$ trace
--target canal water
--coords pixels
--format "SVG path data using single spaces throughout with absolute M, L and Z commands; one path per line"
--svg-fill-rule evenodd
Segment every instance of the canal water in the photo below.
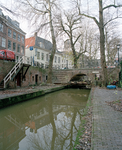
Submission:
M 6 108 L 0 110 L 0 150 L 72 150 L 76 137 L 84 110 L 85 107 L 88 99 L 89 93 L 91 91 L 84 89 L 65 89 L 52 93 L 48 94 L 44 96 L 37 98 Z

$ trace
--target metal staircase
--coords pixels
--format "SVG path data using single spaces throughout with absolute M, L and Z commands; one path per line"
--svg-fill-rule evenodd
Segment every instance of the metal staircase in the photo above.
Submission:
M 18 74 L 22 67 L 26 66 L 27 67 L 28 67 L 26 71 L 25 72 L 23 77 L 24 77 L 30 65 L 30 63 L 27 63 L 26 57 L 24 55 L 15 65 L 6 76 L 5 76 L 0 85 L 3 86 L 4 90 L 5 89 L 8 83 L 15 78 L 16 75 Z

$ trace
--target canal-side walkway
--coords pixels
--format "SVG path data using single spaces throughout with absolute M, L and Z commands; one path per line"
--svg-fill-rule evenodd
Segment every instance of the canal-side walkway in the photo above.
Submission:
M 47 85 L 42 86 L 42 85 L 37 86 L 23 87 L 19 87 L 15 89 L 12 89 L 0 90 L 0 99 L 1 99 L 14 96 L 26 94 L 36 92 L 38 91 L 52 89 L 50 88 L 62 87 L 62 85 L 49 84 Z
M 111 106 L 107 105 L 106 101 L 107 102 L 115 101 L 121 99 L 122 99 L 122 91 L 121 89 L 117 90 L 112 90 L 99 88 L 95 88 L 94 90 L 93 101 L 93 105 L 92 124 L 92 131 L 91 146 L 91 150 L 122 150 L 122 112 L 114 110 Z

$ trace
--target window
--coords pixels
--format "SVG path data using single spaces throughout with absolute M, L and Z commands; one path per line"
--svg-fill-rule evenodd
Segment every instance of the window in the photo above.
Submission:
M 16 39 L 16 32 L 13 32 L 13 39 Z
M 48 78 L 48 77 L 46 74 L 46 82 Z
M 17 52 L 20 53 L 20 45 L 18 44 L 17 48 Z
M 22 43 L 24 43 L 24 37 L 22 35 L 21 41 L 22 39 Z
M 57 61 L 57 56 L 55 56 L 55 64 Z
M 58 63 L 60 63 L 60 57 L 58 57 Z
M 37 49 L 35 47 L 35 56 L 37 56 Z
M 3 26 L 0 22 L 0 31 L 3 32 Z
M 8 49 L 11 50 L 11 42 L 12 41 L 8 40 Z
M 19 59 L 19 56 L 16 56 L 16 60 L 18 63 Z
M 6 39 L 2 37 L 2 47 L 6 47 Z
M 40 46 L 41 48 L 45 48 L 44 44 L 41 42 L 40 41 Z
M 46 61 L 50 60 L 49 59 L 48 57 L 50 56 L 47 54 L 46 55 Z
M 40 59 L 40 52 L 37 51 L 37 59 Z
M 34 81 L 34 76 L 32 76 L 32 81 Z
M 44 68 L 44 64 L 42 62 L 41 64 L 41 68 Z
M 16 43 L 13 43 L 13 51 L 16 51 Z
M 18 33 L 18 41 L 20 41 L 20 35 Z
M 12 33 L 11 29 L 8 29 L 8 36 L 11 37 Z
M 44 53 L 42 53 L 41 58 L 43 61 L 44 59 Z
M 22 46 L 21 49 L 21 53 L 24 54 L 24 46 Z

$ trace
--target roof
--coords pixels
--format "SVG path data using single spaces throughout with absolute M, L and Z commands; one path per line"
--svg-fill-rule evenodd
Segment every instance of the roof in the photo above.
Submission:
M 28 48 L 32 46 L 39 47 L 40 47 L 40 43 L 42 43 L 42 47 L 41 48 L 48 50 L 52 50 L 52 43 L 49 41 L 45 39 L 41 38 L 37 36 L 36 37 L 34 36 L 26 39 L 25 40 L 25 47 Z
M 52 43 L 49 41 L 45 39 L 41 38 L 37 36 L 36 39 L 35 46 L 40 47 L 40 42 L 43 43 L 44 49 L 51 50 L 52 50 Z
M 33 46 L 47 50 L 52 51 L 53 47 L 53 44 L 49 41 L 40 37 L 36 36 L 35 36 L 25 39 L 25 48 L 28 48 L 32 46 L 35 47 Z M 61 54 L 61 51 L 60 53 L 57 49 L 56 52 Z
M 12 28 L 22 34 L 25 35 L 26 33 L 22 30 L 21 29 L 19 26 L 19 22 L 15 21 L 17 20 L 12 20 L 9 16 L 5 16 L 2 12 L 2 9 L 0 9 L 0 18 L 3 20 L 5 20 L 6 25 Z
M 25 40 L 25 47 L 27 48 L 33 46 L 35 46 L 35 37 L 31 37 L 26 39 Z

